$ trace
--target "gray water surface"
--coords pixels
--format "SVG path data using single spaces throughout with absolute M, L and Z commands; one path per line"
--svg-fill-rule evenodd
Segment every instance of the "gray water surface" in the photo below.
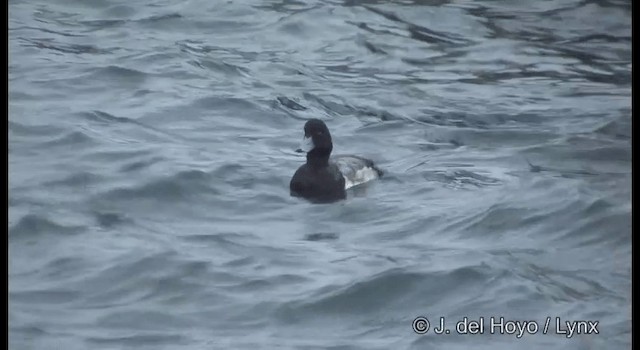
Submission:
M 597 349 L 626 349 L 631 345 L 631 1 L 596 0 L 578 1 L 222 1 L 10 0 L 9 6 L 9 349 Z M 370 157 L 386 173 L 382 179 L 351 190 L 346 201 L 319 205 L 289 196 L 288 181 L 305 159 L 295 152 L 308 118 L 322 118 L 332 131 L 335 153 Z M 536 322 L 537 334 L 490 334 L 489 317 Z M 597 322 L 598 334 L 559 334 L 566 321 Z M 458 334 L 455 323 L 464 319 L 485 321 L 483 334 Z M 433 323 L 427 335 L 415 334 L 411 322 L 423 316 Z M 451 334 L 433 333 L 442 316 Z

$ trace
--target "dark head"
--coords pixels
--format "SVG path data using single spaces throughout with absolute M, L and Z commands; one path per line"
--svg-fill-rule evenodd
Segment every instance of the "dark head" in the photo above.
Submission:
M 329 131 L 325 123 L 318 119 L 310 119 L 304 126 L 305 135 L 298 152 L 307 152 L 307 162 L 311 164 L 325 165 L 328 164 L 328 160 L 332 150 L 332 139 Z

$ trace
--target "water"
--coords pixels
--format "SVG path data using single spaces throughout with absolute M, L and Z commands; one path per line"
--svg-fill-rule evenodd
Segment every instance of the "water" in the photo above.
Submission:
M 482 349 L 626 349 L 631 343 L 631 1 L 514 1 L 141 1 L 11 0 L 9 6 L 9 349 L 32 349 Z M 384 178 L 351 191 L 346 201 L 318 206 L 289 196 L 288 180 L 304 159 L 295 152 L 306 118 L 325 119 L 333 135 L 335 153 L 368 156 L 386 173 Z M 490 317 L 537 322 L 537 334 L 490 334 Z M 564 321 L 597 321 L 598 334 L 568 334 Z M 465 318 L 484 321 L 484 334 L 459 335 L 454 325 Z M 423 316 L 433 323 L 427 335 L 415 334 L 411 322 Z M 433 333 L 442 316 L 451 334 Z

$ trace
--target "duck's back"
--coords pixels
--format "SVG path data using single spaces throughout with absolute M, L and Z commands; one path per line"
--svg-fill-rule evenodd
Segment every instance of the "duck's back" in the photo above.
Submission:
M 343 176 L 345 180 L 345 189 L 347 189 L 381 177 L 383 173 L 380 169 L 377 168 L 371 160 L 362 157 L 351 155 L 341 155 L 339 156 L 332 157 L 331 161 L 336 165 Z

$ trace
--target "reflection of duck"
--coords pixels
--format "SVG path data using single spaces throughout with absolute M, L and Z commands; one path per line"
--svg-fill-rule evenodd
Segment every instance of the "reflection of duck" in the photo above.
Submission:
M 346 189 L 378 178 L 382 176 L 382 172 L 376 167 L 372 161 L 358 156 L 340 156 L 330 159 L 333 145 L 330 133 L 325 123 L 318 119 L 310 119 L 304 126 L 305 135 L 299 151 L 307 153 L 307 162 L 298 169 L 293 176 L 290 183 L 291 195 L 301 197 L 320 202 L 329 202 L 346 198 Z

